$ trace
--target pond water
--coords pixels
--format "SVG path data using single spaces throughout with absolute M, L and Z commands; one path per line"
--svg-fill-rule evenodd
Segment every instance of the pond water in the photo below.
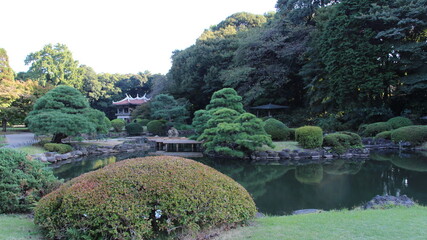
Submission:
M 427 152 L 409 153 L 394 151 L 387 152 L 373 152 L 369 160 L 354 159 L 350 160 L 338 159 L 322 164 L 287 165 L 276 163 L 272 165 L 260 164 L 252 164 L 239 161 L 221 160 L 214 160 L 206 158 L 197 158 L 193 159 L 208 165 L 229 176 L 244 186 L 252 195 L 260 212 L 272 215 L 279 215 L 288 214 L 295 210 L 311 208 L 329 210 L 334 209 L 351 208 L 362 205 L 377 195 L 387 194 L 392 195 L 406 195 L 421 204 L 427 205 Z M 55 175 L 66 180 L 80 175 L 86 172 L 100 168 L 114 162 L 134 157 L 145 156 L 147 153 L 134 153 L 107 157 L 97 156 L 59 165 L 52 165 Z

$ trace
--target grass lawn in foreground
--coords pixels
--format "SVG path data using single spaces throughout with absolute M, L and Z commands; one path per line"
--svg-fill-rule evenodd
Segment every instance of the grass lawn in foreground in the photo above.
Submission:
M 23 240 L 32 239 L 39 240 L 44 239 L 38 227 L 33 223 L 33 219 L 30 218 L 25 215 L 8 215 L 0 214 L 0 239 L 5 240 Z
M 325 239 L 338 240 L 380 240 L 401 239 L 422 240 L 427 239 L 427 207 L 416 206 L 411 208 L 401 207 L 383 210 L 364 210 L 349 211 L 345 210 L 341 211 L 326 212 L 318 214 L 313 214 L 273 217 L 268 217 L 256 219 L 254 226 L 244 227 L 227 232 L 222 233 L 216 240 L 235 240 L 240 239 L 263 240 L 287 239 L 312 240 L 321 240 Z

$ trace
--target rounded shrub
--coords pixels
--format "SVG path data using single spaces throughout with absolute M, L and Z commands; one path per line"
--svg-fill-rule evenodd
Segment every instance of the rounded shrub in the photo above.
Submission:
M 389 123 L 391 125 L 392 129 L 399 129 L 397 128 L 413 125 L 413 122 L 409 119 L 405 117 L 397 116 L 399 117 L 395 117 L 388 120 L 387 123 Z
M 367 124 L 360 128 L 362 131 L 360 132 L 362 136 L 367 137 L 375 137 L 378 133 L 386 131 L 392 130 L 392 127 L 390 123 L 386 122 L 375 122 L 377 123 Z
M 11 213 L 30 212 L 34 206 L 35 203 L 44 195 L 48 193 L 60 184 L 49 168 L 46 168 L 46 165 L 39 161 L 31 160 L 27 158 L 25 153 L 7 148 L 2 148 L 0 151 L 0 214 L 7 213 Z
M 73 150 L 72 146 L 66 144 L 48 143 L 47 143 L 43 146 L 47 151 L 52 152 L 57 152 L 61 154 L 67 153 L 72 151 Z
M 345 153 L 351 146 L 351 136 L 345 134 L 339 133 L 331 133 L 333 134 L 329 134 L 324 137 L 323 146 L 330 147 L 331 147 L 333 152 L 335 152 L 339 154 Z
M 147 124 L 152 120 L 146 119 L 142 119 L 138 118 L 133 121 L 141 125 L 142 126 L 147 126 Z
M 317 148 L 322 146 L 323 140 L 323 132 L 321 128 L 316 126 L 305 126 L 303 127 L 297 128 L 295 132 L 295 140 L 304 148 Z
M 375 139 L 384 139 L 391 140 L 391 132 L 393 131 L 386 131 L 378 133 L 375 137 Z
M 162 136 L 160 135 L 165 135 L 166 129 L 166 125 L 164 121 L 158 120 L 152 120 L 154 121 L 150 121 L 147 125 L 147 131 L 156 135 Z
M 289 137 L 289 131 L 286 129 L 288 129 L 286 125 L 280 121 L 273 118 L 268 118 L 264 123 L 264 129 L 268 135 L 269 134 L 271 136 L 272 140 L 278 140 L 276 141 L 287 140 Z
M 111 121 L 111 124 L 115 132 L 121 132 L 125 126 L 126 124 L 124 120 L 122 119 L 115 119 Z
M 415 146 L 420 145 L 427 141 L 427 125 L 411 125 L 413 126 L 408 126 L 399 128 L 392 131 L 391 134 L 391 138 L 394 142 L 398 142 L 402 141 L 409 142 Z
M 82 239 L 151 239 L 160 237 L 164 234 L 182 234 L 216 226 L 246 221 L 254 216 L 256 212 L 256 207 L 250 195 L 243 187 L 227 176 L 205 165 L 192 160 L 177 157 L 163 156 L 131 159 L 111 164 L 99 170 L 82 175 L 66 183 L 62 187 L 41 199 L 35 210 L 35 222 L 47 231 L 51 238 L 60 239 L 67 239 L 69 233 L 79 234 Z
M 361 147 L 363 146 L 361 136 L 356 133 L 351 132 L 347 131 L 342 131 L 337 133 L 344 134 L 350 136 L 350 145 L 353 147 Z
M 141 134 L 143 131 L 143 126 L 141 124 L 135 123 L 131 123 L 127 124 L 125 128 L 127 133 L 131 136 L 136 136 L 141 135 Z

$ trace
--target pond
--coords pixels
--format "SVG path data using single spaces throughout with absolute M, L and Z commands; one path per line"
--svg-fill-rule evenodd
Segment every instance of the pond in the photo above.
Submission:
M 239 161 L 221 160 L 214 160 L 206 158 L 196 158 L 194 159 L 208 165 L 229 176 L 244 186 L 252 195 L 260 212 L 272 215 L 279 215 L 288 214 L 295 210 L 311 208 L 329 210 L 334 209 L 351 208 L 362 205 L 377 195 L 406 195 L 421 204 L 427 205 L 427 152 L 407 152 L 389 151 L 371 153 L 370 159 L 363 160 L 359 159 L 342 159 L 332 160 L 323 164 L 285 165 L 278 163 L 272 165 L 260 164 L 252 164 Z M 59 165 L 52 165 L 55 175 L 64 179 L 70 179 L 89 171 L 95 170 L 114 162 L 134 157 L 145 156 L 146 152 L 105 157 L 98 156 Z

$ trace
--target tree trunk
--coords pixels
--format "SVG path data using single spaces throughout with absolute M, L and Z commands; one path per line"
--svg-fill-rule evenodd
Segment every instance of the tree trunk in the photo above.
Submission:
M 62 143 L 62 139 L 66 138 L 68 136 L 65 134 L 61 133 L 57 133 L 55 134 L 54 134 L 52 139 L 51 142 L 54 143 Z
M 7 119 L 6 118 L 2 118 L 2 131 L 5 132 L 7 131 Z

